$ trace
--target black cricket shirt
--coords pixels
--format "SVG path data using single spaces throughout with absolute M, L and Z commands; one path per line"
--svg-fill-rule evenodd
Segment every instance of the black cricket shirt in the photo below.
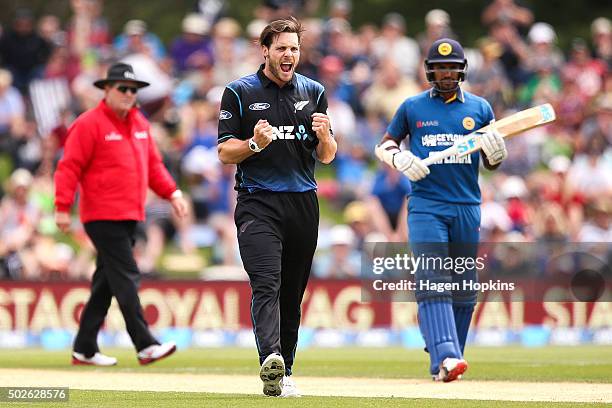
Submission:
M 274 130 L 273 140 L 264 150 L 249 157 L 237 165 L 236 180 L 236 190 L 243 192 L 252 192 L 262 190 L 281 192 L 301 192 L 313 190 L 317 187 L 314 175 L 316 153 L 315 148 L 319 142 L 312 128 L 312 113 L 327 113 L 328 104 L 324 88 L 321 84 L 295 72 L 291 81 L 281 88 L 264 75 L 262 64 L 257 72 L 232 82 L 225 88 L 221 103 L 218 130 L 218 143 L 222 143 L 232 138 L 247 140 L 253 136 L 256 123 L 261 119 L 267 120 Z

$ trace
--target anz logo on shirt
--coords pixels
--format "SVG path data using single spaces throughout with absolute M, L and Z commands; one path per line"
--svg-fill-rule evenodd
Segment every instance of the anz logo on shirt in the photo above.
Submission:
M 299 125 L 296 132 L 295 126 L 289 125 L 285 126 L 273 126 L 273 135 L 272 139 L 275 140 L 281 139 L 282 140 L 295 140 L 306 141 L 312 137 L 307 133 L 304 125 Z

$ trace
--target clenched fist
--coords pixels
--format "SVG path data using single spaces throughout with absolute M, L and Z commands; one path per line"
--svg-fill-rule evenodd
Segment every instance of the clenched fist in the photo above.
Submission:
M 312 116 L 313 119 L 312 124 L 312 128 L 316 135 L 318 139 L 324 139 L 330 137 L 330 123 L 329 116 L 325 114 L 316 112 Z
M 263 149 L 271 143 L 273 139 L 273 127 L 269 124 L 267 120 L 261 118 L 257 123 L 254 128 L 254 132 L 253 139 L 257 144 L 259 148 Z

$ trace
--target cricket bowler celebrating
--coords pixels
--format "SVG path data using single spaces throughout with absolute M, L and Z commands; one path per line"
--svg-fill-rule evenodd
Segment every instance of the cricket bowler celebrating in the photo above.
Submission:
M 429 90 L 405 100 L 398 109 L 376 151 L 377 157 L 406 175 L 413 183 L 408 205 L 409 242 L 414 256 L 422 255 L 439 257 L 476 256 L 479 237 L 481 195 L 478 184 L 479 152 L 460 158 L 452 156 L 427 167 L 421 160 L 450 146 L 465 135 L 488 124 L 495 118 L 487 100 L 460 89 L 460 83 L 465 79 L 467 63 L 462 46 L 455 40 L 444 38 L 433 43 L 424 62 L 427 79 L 432 86 Z M 476 281 L 476 271 L 472 269 L 462 274 L 451 271 L 428 270 L 420 267 L 415 274 L 419 326 L 430 356 L 430 372 L 434 380 L 449 382 L 461 376 L 469 367 L 463 356 L 467 335 L 478 293 L 470 290 L 457 290 L 441 292 L 421 288 L 420 281 L 450 282 Z M 504 140 L 492 125 L 490 130 L 482 136 L 483 165 L 492 171 L 508 156 Z M 406 137 L 408 149 L 400 150 L 399 145 Z
M 222 98 L 218 130 L 218 152 L 221 162 L 237 164 L 236 187 L 238 194 L 235 216 L 241 257 L 252 287 L 251 315 L 261 367 L 260 372 L 264 394 L 271 396 L 300 396 L 291 377 L 297 343 L 301 312 L 301 303 L 308 279 L 317 242 L 319 211 L 314 175 L 315 159 L 327 164 L 333 160 L 337 147 L 330 128 L 325 91 L 322 85 L 295 72 L 300 55 L 301 24 L 293 18 L 272 21 L 263 29 L 259 41 L 264 62 L 256 73 L 241 78 L 227 85 Z

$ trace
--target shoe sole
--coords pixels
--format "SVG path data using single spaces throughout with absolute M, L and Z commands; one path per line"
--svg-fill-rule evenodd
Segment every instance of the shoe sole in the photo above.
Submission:
M 116 362 L 112 364 L 107 364 L 105 365 L 92 363 L 90 362 L 86 362 L 78 359 L 74 357 L 72 357 L 72 365 L 77 365 L 94 366 L 98 366 L 102 367 L 113 366 L 117 365 L 117 362 Z
M 263 394 L 269 396 L 281 396 L 282 390 L 281 382 L 285 373 L 285 366 L 283 360 L 280 358 L 272 358 L 269 360 L 264 362 L 260 370 L 260 377 L 263 383 Z
M 456 380 L 462 377 L 462 374 L 468 369 L 468 365 L 466 361 L 461 361 L 450 371 L 447 374 L 443 380 L 443 382 L 451 382 Z
M 169 356 L 175 352 L 176 350 L 176 345 L 175 345 L 171 348 L 164 354 L 159 357 L 155 358 L 143 358 L 145 359 L 138 358 L 140 366 L 141 365 L 147 365 L 165 358 Z

